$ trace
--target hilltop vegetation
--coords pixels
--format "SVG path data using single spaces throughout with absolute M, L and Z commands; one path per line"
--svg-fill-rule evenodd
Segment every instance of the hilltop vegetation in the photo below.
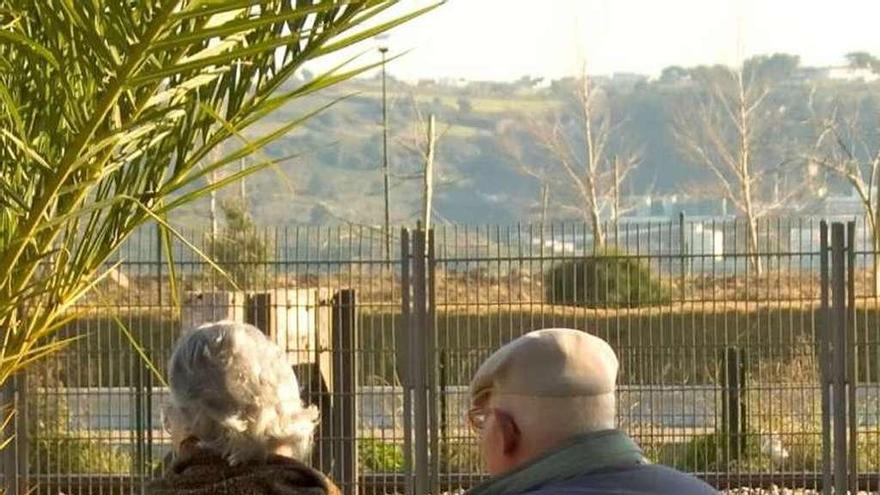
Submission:
M 419 132 L 419 115 L 436 114 L 440 136 L 437 152 L 435 211 L 436 220 L 460 223 L 507 223 L 537 220 L 541 207 L 541 182 L 525 173 L 504 142 L 512 137 L 526 149 L 525 157 L 532 164 L 546 160 L 546 152 L 527 130 L 533 123 L 565 118 L 573 107 L 572 92 L 576 79 L 548 81 L 526 77 L 514 82 L 424 82 L 411 84 L 391 78 L 388 83 L 389 102 L 392 223 L 413 223 L 418 217 L 420 205 L 420 158 L 411 149 Z M 250 135 L 261 134 L 334 99 L 346 98 L 264 151 L 270 157 L 297 156 L 275 169 L 247 179 L 248 205 L 257 222 L 266 225 L 339 223 L 380 224 L 382 217 L 382 117 L 381 78 L 352 80 L 319 98 L 304 99 L 273 114 L 253 128 Z M 692 100 L 709 91 L 705 84 L 721 67 L 668 68 L 654 80 L 632 74 L 590 78 L 601 89 L 618 134 L 640 150 L 642 162 L 621 184 L 621 195 L 680 195 L 696 199 L 707 198 L 701 207 L 692 202 L 684 210 L 694 214 L 721 214 L 720 202 L 712 190 L 713 173 L 682 152 L 675 133 L 675 116 L 689 111 Z M 780 117 L 771 127 L 761 130 L 767 148 L 775 148 L 756 160 L 777 160 L 780 146 L 785 146 L 783 186 L 796 187 L 809 169 L 801 158 L 809 153 L 818 133 L 814 113 L 836 111 L 857 117 L 866 152 L 877 147 L 879 82 L 830 77 L 826 69 L 800 67 L 795 56 L 776 55 L 751 59 L 744 65 L 773 84 L 765 105 Z M 565 208 L 579 199 L 563 189 L 550 190 L 548 220 L 581 219 L 577 214 Z M 823 174 L 824 194 L 852 194 L 845 180 Z M 179 215 L 179 219 L 190 223 L 207 223 L 207 201 Z M 800 197 L 798 209 L 809 207 L 812 197 Z M 855 69 L 869 62 L 851 57 Z M 647 206 L 649 211 L 664 214 L 664 210 Z M 608 145 L 618 147 L 619 138 Z

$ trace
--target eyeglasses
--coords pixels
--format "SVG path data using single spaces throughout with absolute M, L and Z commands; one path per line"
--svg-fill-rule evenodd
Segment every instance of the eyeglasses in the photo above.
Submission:
M 162 404 L 160 407 L 160 416 L 164 433 L 169 434 L 171 433 L 171 421 L 169 413 L 170 409 L 167 404 Z
M 484 428 L 490 412 L 490 410 L 484 407 L 475 407 L 468 410 L 467 415 L 468 424 L 475 433 L 480 434 Z

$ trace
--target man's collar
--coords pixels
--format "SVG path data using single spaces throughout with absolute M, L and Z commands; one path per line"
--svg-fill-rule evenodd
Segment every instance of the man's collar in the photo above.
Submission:
M 513 495 L 536 489 L 546 485 L 604 469 L 616 467 L 624 467 L 648 463 L 638 446 L 624 433 L 618 430 L 607 430 L 576 436 L 550 452 L 509 472 L 480 484 L 469 491 L 467 495 Z

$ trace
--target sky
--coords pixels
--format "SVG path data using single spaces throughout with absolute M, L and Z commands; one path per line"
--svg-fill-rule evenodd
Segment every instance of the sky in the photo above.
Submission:
M 526 75 L 543 77 L 549 80 L 576 73 L 584 63 L 593 75 L 628 71 L 657 76 L 663 68 L 672 65 L 688 66 L 719 63 L 732 64 L 754 54 L 784 52 L 800 55 L 803 65 L 823 66 L 843 64 L 843 54 L 852 51 L 867 51 L 880 55 L 880 31 L 876 28 L 880 13 L 880 0 L 449 0 L 445 5 L 394 30 L 386 41 L 392 54 L 412 50 L 389 66 L 389 73 L 406 80 L 449 78 L 464 78 L 470 80 L 514 80 Z M 403 0 L 396 12 L 409 11 L 433 3 L 427 0 Z

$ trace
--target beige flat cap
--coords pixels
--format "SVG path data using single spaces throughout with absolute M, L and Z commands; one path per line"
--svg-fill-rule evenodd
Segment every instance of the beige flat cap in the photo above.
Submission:
M 472 402 L 487 394 L 502 395 L 517 395 L 535 397 L 571 397 L 596 396 L 615 392 L 618 367 L 618 360 L 612 348 L 602 339 L 578 330 L 554 328 L 530 332 L 500 348 L 484 362 L 473 377 L 470 387 L 470 394 Z

